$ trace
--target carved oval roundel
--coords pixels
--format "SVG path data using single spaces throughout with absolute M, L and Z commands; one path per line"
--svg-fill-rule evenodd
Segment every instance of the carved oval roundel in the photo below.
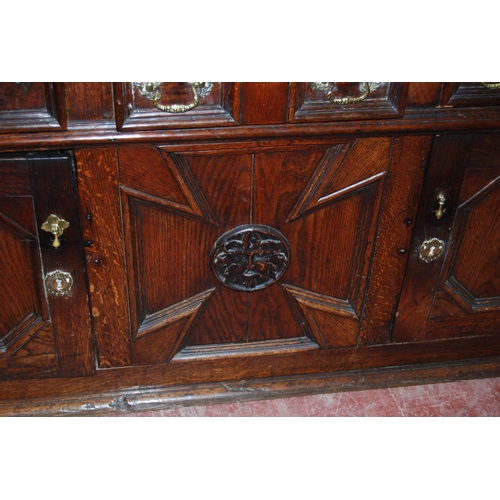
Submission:
M 290 249 L 289 243 L 285 236 L 277 230 L 268 226 L 260 225 L 243 225 L 235 228 L 221 235 L 215 243 L 210 256 L 211 267 L 218 280 L 227 287 L 234 290 L 251 292 L 265 288 L 276 282 L 284 273 L 289 263 Z

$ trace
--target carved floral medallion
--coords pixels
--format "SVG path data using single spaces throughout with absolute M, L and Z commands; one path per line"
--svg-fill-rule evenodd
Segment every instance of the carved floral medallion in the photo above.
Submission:
M 225 233 L 216 241 L 210 256 L 211 267 L 218 280 L 227 287 L 235 290 L 251 292 L 268 287 L 278 280 L 284 274 L 289 262 L 290 246 L 285 236 L 275 229 L 268 226 L 258 225 L 243 225 L 235 228 Z

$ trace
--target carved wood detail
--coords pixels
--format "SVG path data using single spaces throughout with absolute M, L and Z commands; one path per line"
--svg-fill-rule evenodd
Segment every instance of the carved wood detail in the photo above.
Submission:
M 183 156 L 165 152 L 154 148 L 123 148 L 118 151 L 120 166 L 120 186 L 123 191 L 135 198 L 173 210 L 184 216 L 188 215 L 202 220 L 208 224 L 218 225 L 213 213 L 189 167 L 187 160 Z M 150 175 L 153 170 L 155 175 Z
M 359 326 L 359 317 L 348 301 L 320 294 L 284 283 L 283 287 L 288 293 L 290 297 L 294 299 L 298 305 L 303 317 L 308 325 L 311 336 L 322 348 L 327 349 L 342 347 L 350 347 L 356 345 L 357 341 Z
M 213 287 L 212 289 L 202 292 L 194 296 L 174 304 L 162 310 L 153 313 L 146 316 L 144 320 L 139 327 L 137 334 L 137 337 L 148 334 L 168 325 L 179 321 L 195 314 L 203 303 L 208 299 L 215 289 Z
M 206 359 L 222 357 L 245 356 L 273 355 L 288 354 L 317 349 L 319 348 L 318 343 L 305 336 L 292 338 L 265 340 L 241 343 L 212 344 L 197 346 L 187 346 L 176 355 L 173 360 L 177 361 L 202 358 Z
M 359 190 L 368 185 L 379 180 L 386 174 L 388 166 L 388 155 L 391 143 L 390 139 L 366 139 L 355 141 L 351 143 L 338 145 L 326 151 L 303 193 L 287 218 L 288 223 L 308 213 L 337 199 Z
M 211 267 L 218 280 L 225 286 L 231 289 L 250 292 L 266 288 L 276 282 L 283 274 L 288 266 L 290 251 L 290 246 L 285 236 L 275 229 L 268 226 L 258 225 L 244 225 L 233 229 L 220 236 L 215 243 L 210 256 Z
M 180 153 L 170 146 L 121 148 L 117 152 L 129 294 L 133 364 L 165 363 L 173 358 L 242 355 L 248 353 L 287 352 L 291 349 L 332 349 L 356 346 L 378 214 L 393 141 L 387 138 L 367 138 L 329 146 L 284 147 L 281 152 L 254 153 L 255 148 L 242 148 L 228 155 L 216 150 L 193 150 Z M 249 269 L 240 269 L 242 275 L 250 273 L 248 280 L 239 284 L 238 293 L 222 285 L 210 269 L 210 249 L 215 260 L 236 250 L 234 257 L 256 257 Z M 272 172 L 280 173 L 277 161 L 283 160 L 283 179 L 303 178 L 287 197 L 285 206 L 274 207 L 263 200 L 276 194 Z M 302 256 L 291 274 L 284 273 L 282 287 L 274 284 L 289 263 L 295 250 Z M 277 254 L 277 262 L 263 260 L 260 250 Z M 222 273 L 233 264 L 224 258 L 218 261 Z M 198 301 L 202 288 L 212 291 Z M 279 187 L 286 193 L 288 184 L 278 181 Z M 247 205 L 233 203 L 235 199 L 248 201 Z M 336 269 L 327 269 L 332 258 Z M 341 276 L 329 277 L 341 268 Z M 235 224 L 246 219 L 255 223 Z M 254 275 L 256 264 L 262 272 Z M 319 235 L 322 243 L 318 246 L 315 242 Z M 267 216 L 276 217 L 271 224 Z M 318 281 L 314 276 L 326 275 Z
M 133 358 L 135 364 L 165 363 L 171 360 L 182 348 L 188 340 L 188 334 L 198 313 L 215 289 L 212 288 L 155 313 L 146 318 L 140 328 L 138 336 L 134 341 Z

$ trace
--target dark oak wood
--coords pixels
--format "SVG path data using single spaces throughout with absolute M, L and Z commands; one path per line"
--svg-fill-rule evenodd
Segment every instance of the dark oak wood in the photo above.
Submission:
M 375 254 L 372 266 L 369 291 L 366 300 L 364 321 L 360 336 L 360 344 L 375 344 L 389 341 L 393 322 L 395 317 L 397 303 L 395 299 L 399 294 L 410 251 L 410 245 L 415 224 L 420 194 L 432 138 L 427 136 L 396 138 L 393 149 L 391 164 L 386 185 L 384 209 L 379 220 Z
M 95 369 L 93 341 L 90 323 L 86 276 L 83 254 L 83 247 L 73 159 L 66 153 L 42 154 L 34 154 L 27 157 L 33 191 L 33 202 L 37 209 L 36 214 L 37 226 L 40 228 L 50 214 L 56 214 L 70 222 L 70 226 L 60 238 L 61 246 L 56 249 L 52 246 L 53 234 L 40 232 L 40 247 L 45 274 L 57 270 L 68 272 L 72 276 L 73 286 L 70 297 L 61 297 L 48 293 L 48 300 L 52 317 L 57 349 L 60 374 L 64 376 L 76 376 L 91 375 Z
M 240 119 L 241 93 L 240 83 L 216 83 L 208 96 L 201 98 L 199 104 L 194 108 L 182 113 L 172 113 L 162 111 L 156 108 L 152 101 L 143 96 L 135 83 L 114 83 L 114 98 L 117 130 L 144 130 L 172 128 L 215 127 L 237 125 Z M 193 102 L 193 92 L 188 82 L 165 82 L 158 85 L 161 93 L 160 105 L 169 106 L 177 104 L 182 105 L 188 105 Z
M 480 82 L 475 83 L 469 82 L 463 82 L 461 83 L 448 83 L 444 85 L 442 93 L 441 105 L 445 107 L 466 107 L 489 106 L 500 106 L 500 89 L 490 89 Z
M 365 100 L 352 104 L 339 104 L 331 101 L 331 99 L 356 98 L 363 95 L 363 90 L 367 84 L 358 82 L 341 82 L 335 84 L 330 95 L 326 91 L 314 88 L 310 83 L 290 83 L 289 109 L 288 118 L 289 122 L 309 122 L 375 119 L 379 118 L 398 117 L 402 116 L 405 108 L 408 89 L 408 83 L 387 83 L 375 84 L 373 89 Z
M 116 127 L 106 123 L 93 123 L 67 131 L 57 131 L 57 133 L 17 134 L 0 134 L 0 152 L 7 152 L 69 148 L 93 147 L 112 144 L 118 145 L 145 144 L 183 143 L 188 144 L 192 141 L 204 141 L 208 144 L 225 144 L 227 148 L 234 142 L 273 139 L 285 139 L 327 137 L 334 135 L 344 137 L 391 136 L 431 134 L 495 130 L 500 130 L 500 119 L 498 108 L 491 107 L 481 108 L 414 108 L 406 111 L 402 118 L 384 120 L 350 121 L 330 123 L 299 124 L 225 127 L 166 130 L 143 130 L 131 132 L 117 132 Z
M 94 416 L 166 409 L 173 407 L 229 403 L 297 396 L 436 383 L 450 381 L 495 377 L 499 376 L 499 357 L 437 364 L 425 364 L 402 368 L 392 368 L 384 370 L 366 370 L 339 372 L 334 374 L 243 380 L 168 387 L 157 386 L 144 389 L 133 388 L 92 394 L 69 394 L 57 397 L 33 398 L 22 401 L 8 400 L 0 403 L 0 416 Z
M 248 82 L 243 84 L 242 91 L 242 118 L 241 123 L 248 125 L 260 125 L 281 124 L 286 123 L 286 110 L 288 95 L 288 88 L 289 84 L 284 82 Z
M 500 285 L 498 267 L 500 260 L 500 190 L 500 143 L 495 136 L 480 135 L 476 136 L 449 136 L 436 138 L 425 187 L 408 269 L 403 288 L 393 335 L 395 341 L 491 334 L 500 334 Z M 446 251 L 443 257 L 427 264 L 418 257 L 419 246 L 432 236 L 445 241 Z M 437 193 L 445 193 L 444 214 L 440 220 L 435 217 Z
M 131 363 L 131 353 L 127 341 L 129 337 L 127 299 L 128 293 L 124 271 L 125 265 L 123 250 L 123 240 L 119 238 L 120 217 L 119 194 L 116 149 L 102 148 L 75 152 L 80 200 L 81 218 L 89 284 L 89 292 L 91 305 L 93 333 L 99 345 L 99 367 L 126 366 Z
M 22 131 L 65 130 L 67 122 L 67 114 L 64 102 L 64 84 L 56 83 L 24 82 L 0 84 L 0 133 Z
M 108 82 L 66 82 L 65 89 L 66 104 L 68 112 L 68 120 L 73 128 L 76 124 L 83 128 L 88 124 L 94 124 L 100 121 L 112 121 L 114 118 L 112 94 L 112 84 Z
M 498 375 L 500 371 L 500 194 L 500 94 L 479 84 L 393 83 L 375 87 L 367 98 L 352 104 L 334 104 L 307 83 L 217 83 L 193 110 L 168 114 L 161 106 L 189 103 L 193 96 L 190 84 L 162 82 L 158 108 L 131 83 L 32 84 L 20 98 L 15 84 L 0 85 L 0 118 L 4 126 L 0 143 L 0 249 L 0 415 L 96 414 L 157 408 L 175 404 L 197 404 Z M 55 269 L 70 271 L 74 281 L 73 294 L 67 298 L 46 293 L 44 278 Z M 54 236 L 39 229 L 52 212 L 70 221 L 57 250 L 52 245 Z M 444 255 L 427 263 L 420 256 L 422 244 L 435 237 L 443 241 Z M 345 83 L 335 86 L 336 98 L 359 94 L 363 83 Z M 11 118 L 28 112 L 26 124 L 18 128 Z M 439 195 L 444 195 L 443 216 L 438 219 Z M 58 123 L 44 132 L 46 115 Z

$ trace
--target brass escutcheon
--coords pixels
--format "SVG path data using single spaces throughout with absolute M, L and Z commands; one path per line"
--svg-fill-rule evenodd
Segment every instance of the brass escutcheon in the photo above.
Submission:
M 421 259 L 427 263 L 431 262 L 437 259 L 444 253 L 445 247 L 445 243 L 441 240 L 436 238 L 432 238 L 423 242 L 420 248 L 419 255 Z
M 48 291 L 52 294 L 58 296 L 70 296 L 73 284 L 73 280 L 71 274 L 67 272 L 59 270 L 57 270 L 47 274 L 45 280 L 45 284 Z

